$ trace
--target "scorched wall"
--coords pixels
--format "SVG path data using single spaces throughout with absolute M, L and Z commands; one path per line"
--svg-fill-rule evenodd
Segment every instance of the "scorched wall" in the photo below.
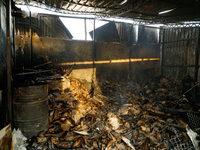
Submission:
M 152 76 L 159 75 L 160 71 L 160 63 L 159 59 L 160 53 L 160 45 L 140 45 L 127 43 L 111 42 L 95 42 L 95 47 L 93 50 L 93 42 L 91 41 L 66 40 L 62 39 L 48 38 L 43 37 L 33 36 L 32 41 L 33 54 L 32 57 L 33 62 L 32 66 L 43 63 L 47 61 L 51 61 L 58 67 L 68 68 L 75 63 L 77 64 L 75 69 L 83 69 L 82 76 L 90 76 L 88 79 L 90 83 L 92 81 L 93 71 L 89 70 L 95 68 L 96 73 L 95 74 L 98 81 L 107 80 L 116 82 L 120 80 L 124 80 L 128 78 L 128 76 L 134 79 L 142 77 Z M 30 48 L 30 40 L 28 36 L 21 40 L 20 36 L 16 36 L 16 43 L 15 45 L 17 61 L 17 66 L 22 67 L 24 64 L 27 68 L 29 63 L 24 62 L 29 62 Z M 88 71 L 90 72 L 88 75 Z

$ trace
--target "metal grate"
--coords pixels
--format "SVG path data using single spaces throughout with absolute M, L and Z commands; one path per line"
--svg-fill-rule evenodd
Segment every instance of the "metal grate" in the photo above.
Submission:
M 186 140 L 183 140 L 183 136 L 181 136 L 181 132 L 178 130 L 177 130 L 173 127 L 169 127 L 168 130 L 171 130 L 169 131 L 174 132 L 175 135 L 174 136 L 173 135 L 171 139 L 163 141 L 165 142 L 165 147 L 166 145 L 167 150 L 195 150 L 195 149 L 190 139 Z
M 190 140 L 184 141 L 180 140 L 182 139 L 178 137 L 176 137 L 169 140 L 166 140 L 165 142 L 167 149 L 168 150 L 195 150 L 193 145 L 191 141 Z
M 200 128 L 200 117 L 197 115 L 191 112 L 187 113 L 187 115 L 189 119 L 190 125 L 193 130 L 195 130 L 199 128 Z

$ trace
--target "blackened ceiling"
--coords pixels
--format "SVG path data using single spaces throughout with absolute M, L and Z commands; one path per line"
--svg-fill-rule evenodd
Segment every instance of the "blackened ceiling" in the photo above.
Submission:
M 16 4 L 27 4 L 33 6 L 41 7 L 47 9 L 64 13 L 73 13 L 96 14 L 97 16 L 108 17 L 121 17 L 132 18 L 132 19 L 158 23 L 169 23 L 185 21 L 200 21 L 200 0 L 113 0 L 58 0 L 14 0 Z M 169 10 L 171 10 L 170 12 L 162 14 L 158 13 Z M 27 3 L 24 2 L 27 1 Z

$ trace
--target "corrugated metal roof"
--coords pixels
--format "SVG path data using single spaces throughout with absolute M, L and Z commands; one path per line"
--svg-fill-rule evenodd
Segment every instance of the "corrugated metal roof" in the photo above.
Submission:
M 151 21 L 165 23 L 170 22 L 187 21 L 191 21 L 200 20 L 200 0 L 113 0 L 115 1 L 109 0 L 13 0 L 18 4 L 24 4 L 25 6 L 25 1 L 28 1 L 28 5 L 35 6 L 47 9 L 65 13 L 87 13 L 94 14 L 102 16 L 109 16 L 116 17 L 114 16 L 122 17 L 126 17 L 136 19 L 146 20 Z M 173 10 L 164 14 L 158 14 L 163 11 L 170 10 Z

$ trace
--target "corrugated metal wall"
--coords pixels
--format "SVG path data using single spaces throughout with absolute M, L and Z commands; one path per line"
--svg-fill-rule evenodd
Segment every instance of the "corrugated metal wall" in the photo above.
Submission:
M 199 35 L 199 28 L 197 27 L 186 27 L 184 28 L 166 28 L 163 30 L 163 34 L 162 63 L 162 71 L 163 75 L 169 78 L 174 80 L 178 80 L 182 79 L 188 74 L 192 77 L 197 79 L 197 72 L 199 55 L 198 50 L 198 45 L 199 39 L 198 41 Z
M 36 18 L 32 17 L 31 20 L 31 25 L 32 33 L 36 33 L 41 37 L 49 37 L 53 38 L 57 37 L 58 38 L 70 39 L 73 37 L 60 20 L 59 17 L 43 15 L 38 15 L 38 17 Z M 15 25 L 15 35 L 19 35 L 29 36 L 30 18 L 28 17 L 24 18 L 16 18 Z
M 59 17 L 51 16 L 41 16 L 39 15 L 40 18 L 39 19 L 40 23 L 39 21 L 40 36 L 43 37 L 58 37 L 63 38 L 70 39 L 72 38 L 70 34 L 60 20 Z
M 30 23 L 30 19 L 29 17 L 23 18 L 16 17 L 15 20 L 15 35 L 24 35 L 29 36 L 29 29 Z M 37 32 L 38 30 L 38 18 L 31 18 L 31 24 L 32 32 Z

